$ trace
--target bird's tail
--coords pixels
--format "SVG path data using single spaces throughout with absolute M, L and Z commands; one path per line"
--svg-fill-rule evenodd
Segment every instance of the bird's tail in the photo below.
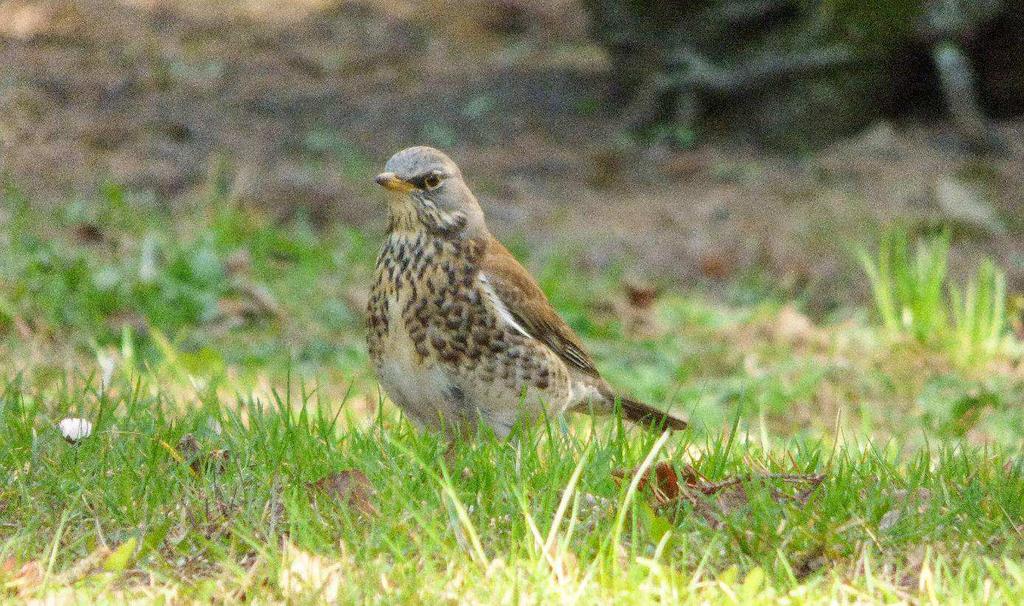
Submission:
M 641 402 L 624 397 L 619 399 L 624 418 L 640 426 L 657 431 L 686 429 L 688 425 L 687 421 L 677 414 L 659 410 Z

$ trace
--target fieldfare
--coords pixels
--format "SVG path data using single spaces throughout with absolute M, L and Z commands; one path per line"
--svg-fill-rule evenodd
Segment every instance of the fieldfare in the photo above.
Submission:
M 576 335 L 553 308 L 533 278 L 487 228 L 481 207 L 452 160 L 436 149 L 419 145 L 394 154 L 375 181 L 389 191 L 389 230 L 376 263 L 375 276 L 368 307 L 368 349 L 380 382 L 389 397 L 418 425 L 445 431 L 451 438 L 466 434 L 483 421 L 499 436 L 506 437 L 517 422 L 537 422 L 547 415 L 573 411 L 603 414 L 613 413 L 617 401 L 626 420 L 654 429 L 684 429 L 687 424 L 683 418 L 625 397 L 618 397 L 601 375 Z

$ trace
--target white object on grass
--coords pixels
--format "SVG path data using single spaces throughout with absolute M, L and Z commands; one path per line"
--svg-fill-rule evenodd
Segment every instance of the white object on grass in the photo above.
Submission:
M 91 435 L 92 431 L 92 423 L 85 419 L 79 418 L 65 418 L 59 422 L 58 427 L 62 435 L 68 442 L 75 443 Z

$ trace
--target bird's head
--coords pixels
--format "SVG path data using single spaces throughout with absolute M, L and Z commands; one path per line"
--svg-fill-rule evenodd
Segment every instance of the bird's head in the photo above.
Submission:
M 482 211 L 475 197 L 463 180 L 461 172 L 456 164 L 443 152 L 427 146 L 417 146 L 404 149 L 396 153 L 387 161 L 384 172 L 375 177 L 375 182 L 390 191 L 389 210 L 393 230 L 398 229 L 414 230 L 425 229 L 436 235 L 454 238 L 475 238 L 487 233 Z

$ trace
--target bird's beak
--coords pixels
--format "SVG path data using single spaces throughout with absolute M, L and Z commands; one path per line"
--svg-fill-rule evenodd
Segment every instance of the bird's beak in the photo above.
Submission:
M 376 183 L 389 190 L 401 193 L 407 193 L 415 189 L 415 186 L 397 177 L 395 173 L 391 172 L 385 172 L 378 175 L 374 179 Z

